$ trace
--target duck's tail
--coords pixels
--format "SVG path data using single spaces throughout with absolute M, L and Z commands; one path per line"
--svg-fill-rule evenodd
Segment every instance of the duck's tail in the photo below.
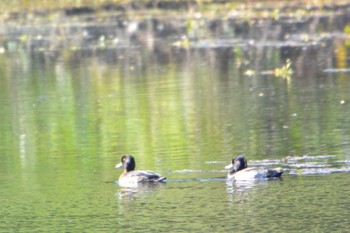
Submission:
M 274 177 L 281 177 L 283 173 L 283 171 L 278 171 L 275 175 Z
M 283 172 L 283 171 L 272 170 L 268 170 L 267 174 L 267 178 L 278 178 L 282 176 Z
M 157 179 L 153 181 L 155 182 L 164 182 L 166 179 L 166 177 L 160 177 Z
M 153 182 L 164 182 L 166 179 L 166 177 L 160 176 L 161 175 L 155 173 L 154 176 L 152 176 L 148 177 L 148 181 Z

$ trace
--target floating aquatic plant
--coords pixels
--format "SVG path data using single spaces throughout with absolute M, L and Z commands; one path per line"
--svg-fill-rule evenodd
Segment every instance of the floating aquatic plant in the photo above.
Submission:
M 252 76 L 256 74 L 267 75 L 273 75 L 276 77 L 281 77 L 285 79 L 289 80 L 293 72 L 291 67 L 291 63 L 290 59 L 287 59 L 286 64 L 283 66 L 279 68 L 275 68 L 274 70 L 267 70 L 259 72 L 257 72 L 253 70 L 246 70 L 244 74 L 247 76 Z
M 290 79 L 291 76 L 293 72 L 292 73 L 291 63 L 290 59 L 287 59 L 286 64 L 280 68 L 276 68 L 274 71 L 274 76 L 279 77 L 281 77 L 285 79 Z

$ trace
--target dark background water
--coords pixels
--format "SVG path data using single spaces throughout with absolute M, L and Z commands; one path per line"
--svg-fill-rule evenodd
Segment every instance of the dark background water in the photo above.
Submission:
M 309 231 L 318 232 L 345 231 L 349 226 L 349 180 L 350 90 L 348 60 L 348 41 L 345 31 L 347 17 L 342 14 L 341 20 L 326 19 L 304 25 L 316 25 L 328 32 L 317 39 L 304 38 L 306 30 L 297 31 L 293 40 L 276 40 L 269 27 L 260 28 L 268 37 L 259 38 L 259 27 L 249 27 L 241 34 L 227 30 L 220 31 L 217 37 L 200 37 L 199 26 L 187 28 L 188 34 L 195 33 L 197 39 L 170 36 L 147 47 L 131 34 L 113 44 L 101 37 L 97 37 L 102 44 L 89 43 L 87 47 L 74 46 L 70 43 L 56 47 L 39 39 L 30 42 L 23 38 L 17 41 L 14 37 L 5 38 L 0 49 L 0 172 L 0 232 L 144 232 L 148 231 L 169 232 L 285 231 Z M 237 154 L 245 154 L 250 166 L 280 167 L 286 171 L 282 180 L 226 184 L 224 166 Z M 121 172 L 113 167 L 126 152 L 134 155 L 139 169 L 155 170 L 168 178 L 167 184 L 134 189 L 122 189 L 115 183 Z M 291 62 L 292 73 L 283 78 L 274 71 L 286 67 L 287 59 Z M 230 24 L 225 21 L 219 28 L 227 28 Z M 124 29 L 116 33 L 122 36 Z

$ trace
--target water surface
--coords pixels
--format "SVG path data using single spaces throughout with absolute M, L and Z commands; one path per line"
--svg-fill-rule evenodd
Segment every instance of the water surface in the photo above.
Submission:
M 20 52 L 0 54 L 0 152 L 1 210 L 0 230 L 6 232 L 79 232 L 83 231 L 102 232 L 205 232 L 212 231 L 219 232 L 324 231 L 341 231 L 348 228 L 349 156 L 350 87 L 347 72 L 332 72 L 339 67 L 337 58 L 320 69 L 314 53 L 292 53 L 292 48 L 287 54 L 292 61 L 294 74 L 289 78 L 277 77 L 266 71 L 285 65 L 283 47 L 253 47 L 242 49 L 210 48 L 193 49 L 173 48 L 169 54 L 155 53 L 135 48 L 94 51 L 74 51 L 61 58 L 45 52 Z M 224 166 L 237 154 L 244 154 L 252 166 L 279 167 L 286 170 L 282 180 L 226 184 Z M 125 152 L 135 155 L 138 168 L 154 170 L 169 178 L 166 184 L 124 190 L 116 182 L 121 171 L 113 168 Z M 254 75 L 246 75 L 247 70 L 255 71 Z

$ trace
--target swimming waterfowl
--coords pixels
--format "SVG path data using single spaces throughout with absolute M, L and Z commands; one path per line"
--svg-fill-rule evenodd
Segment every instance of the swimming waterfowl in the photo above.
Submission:
M 279 171 L 274 169 L 252 168 L 247 168 L 247 161 L 244 156 L 239 155 L 232 159 L 231 164 L 227 165 L 224 169 L 231 169 L 231 170 L 228 174 L 228 179 L 237 180 L 248 180 L 257 179 L 276 178 L 281 177 L 283 171 Z
M 120 186 L 129 187 L 136 186 L 141 183 L 152 182 L 161 182 L 165 180 L 166 178 L 161 176 L 160 174 L 150 171 L 146 170 L 135 170 L 136 165 L 134 157 L 131 155 L 123 155 L 120 163 L 116 165 L 116 168 L 124 168 L 124 172 L 120 175 L 119 180 L 119 184 Z

